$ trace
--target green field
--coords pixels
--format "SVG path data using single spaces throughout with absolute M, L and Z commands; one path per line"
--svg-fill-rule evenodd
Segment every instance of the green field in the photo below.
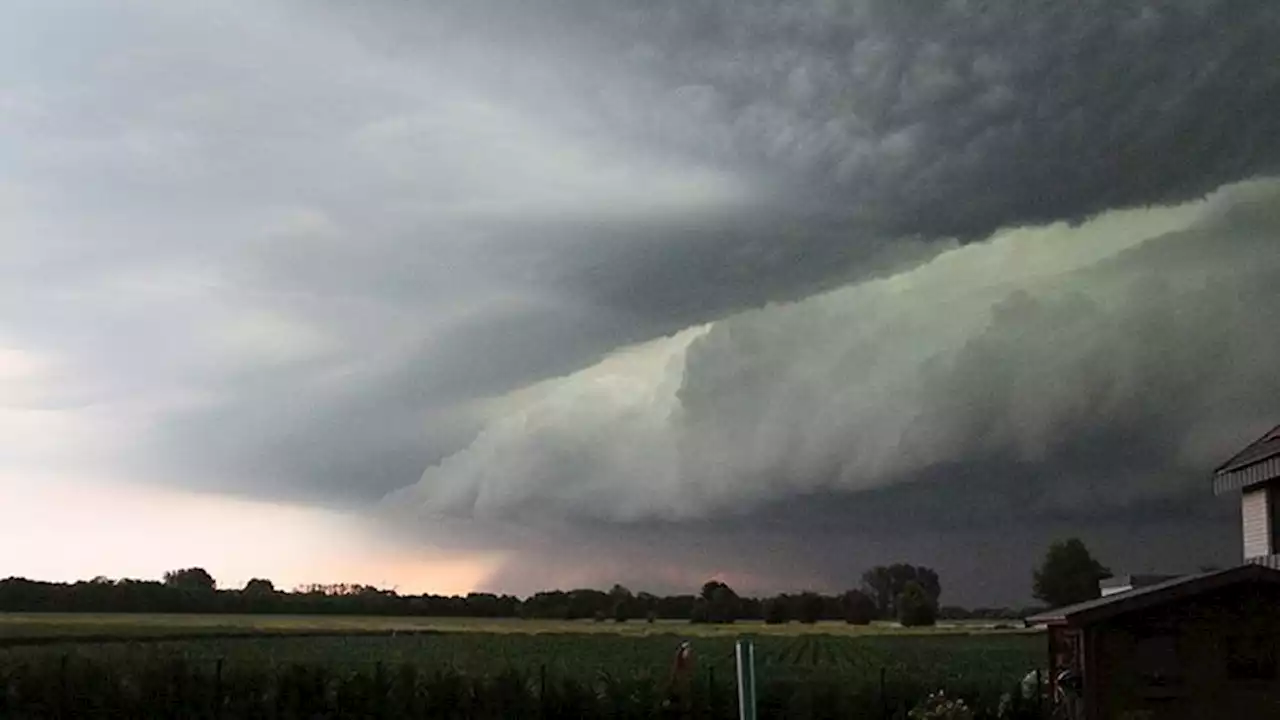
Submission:
M 413 617 L 249 615 L 43 613 L 0 613 L 0 642 L 26 638 L 162 637 L 168 635 L 195 635 L 319 633 L 462 632 L 499 633 L 583 633 L 638 636 L 675 633 L 693 637 L 736 637 L 742 635 L 792 636 L 802 634 L 851 636 L 882 635 L 997 634 L 1026 632 L 992 623 L 976 622 L 943 623 L 931 628 L 903 628 L 895 623 L 876 623 L 866 627 L 837 622 L 823 622 L 812 625 L 793 623 L 771 626 L 752 620 L 729 625 L 692 625 L 684 621 L 630 622 L 626 623 L 529 619 L 429 618 Z
M 779 708 L 777 716 L 793 716 L 804 703 L 850 708 L 870 707 L 888 697 L 904 701 L 941 687 L 991 707 L 1029 671 L 1043 664 L 1045 641 L 1041 634 L 964 624 L 909 631 L 890 624 L 857 627 L 840 623 L 770 626 L 755 622 L 710 627 L 679 622 L 635 623 L 403 618 L 156 615 L 0 615 L 0 684 L 33 683 L 27 692 L 44 697 L 71 682 L 114 688 L 141 687 L 153 682 L 164 688 L 202 687 L 203 699 L 214 685 L 254 703 L 289 693 L 262 689 L 317 685 L 334 704 L 340 702 L 337 688 L 380 686 L 422 688 L 472 687 L 469 697 L 541 698 L 544 692 L 585 693 L 597 711 L 608 693 L 617 692 L 639 712 L 665 693 L 675 651 L 681 640 L 691 640 L 695 656 L 695 684 L 708 707 L 732 704 L 735 639 L 749 636 L 756 642 L 757 676 L 764 695 Z M 491 684 L 515 683 L 514 691 Z

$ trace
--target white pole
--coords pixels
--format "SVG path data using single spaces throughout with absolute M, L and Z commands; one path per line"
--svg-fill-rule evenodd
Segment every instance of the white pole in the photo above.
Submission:
M 739 720 L 756 720 L 756 698 L 754 660 L 754 646 L 751 640 L 741 639 L 736 642 L 736 661 L 739 715 Z

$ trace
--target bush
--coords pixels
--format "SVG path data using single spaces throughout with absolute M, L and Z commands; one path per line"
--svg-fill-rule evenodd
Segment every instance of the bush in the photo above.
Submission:
M 932 601 L 919 584 L 914 582 L 908 582 L 897 600 L 897 605 L 900 623 L 907 627 L 930 626 L 936 624 L 936 609 Z
M 948 699 L 941 690 L 928 696 L 913 708 L 907 716 L 912 720 L 973 720 L 974 714 L 967 706 L 962 699 Z

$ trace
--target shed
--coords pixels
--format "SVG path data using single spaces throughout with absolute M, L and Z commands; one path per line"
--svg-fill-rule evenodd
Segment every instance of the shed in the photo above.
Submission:
M 1247 564 L 1225 570 L 1182 577 L 1042 613 L 1027 619 L 1029 623 L 1048 626 L 1051 687 L 1057 698 L 1060 671 L 1071 669 L 1081 680 L 1069 717 L 1085 720 L 1122 719 L 1198 720 L 1204 718 L 1280 718 L 1280 677 L 1277 673 L 1277 646 L 1280 636 L 1280 572 L 1262 565 Z

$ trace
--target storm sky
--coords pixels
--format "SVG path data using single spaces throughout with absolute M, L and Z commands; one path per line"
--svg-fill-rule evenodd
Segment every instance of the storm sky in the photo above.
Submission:
M 1049 540 L 1077 534 L 1116 572 L 1181 571 L 1238 558 L 1238 512 L 1231 498 L 1211 498 L 1210 469 L 1280 419 L 1280 22 L 1280 7 L 1269 0 L 1026 2 L 846 0 L 270 0 L 8 0 L 0 6 L 0 505 L 0 577 L 156 576 L 173 566 L 204 565 L 227 585 L 261 574 L 279 582 L 349 581 L 445 592 L 592 585 L 686 592 L 713 575 L 750 592 L 849 588 L 869 565 L 905 560 L 938 568 L 947 604 L 1025 603 L 1031 567 Z

